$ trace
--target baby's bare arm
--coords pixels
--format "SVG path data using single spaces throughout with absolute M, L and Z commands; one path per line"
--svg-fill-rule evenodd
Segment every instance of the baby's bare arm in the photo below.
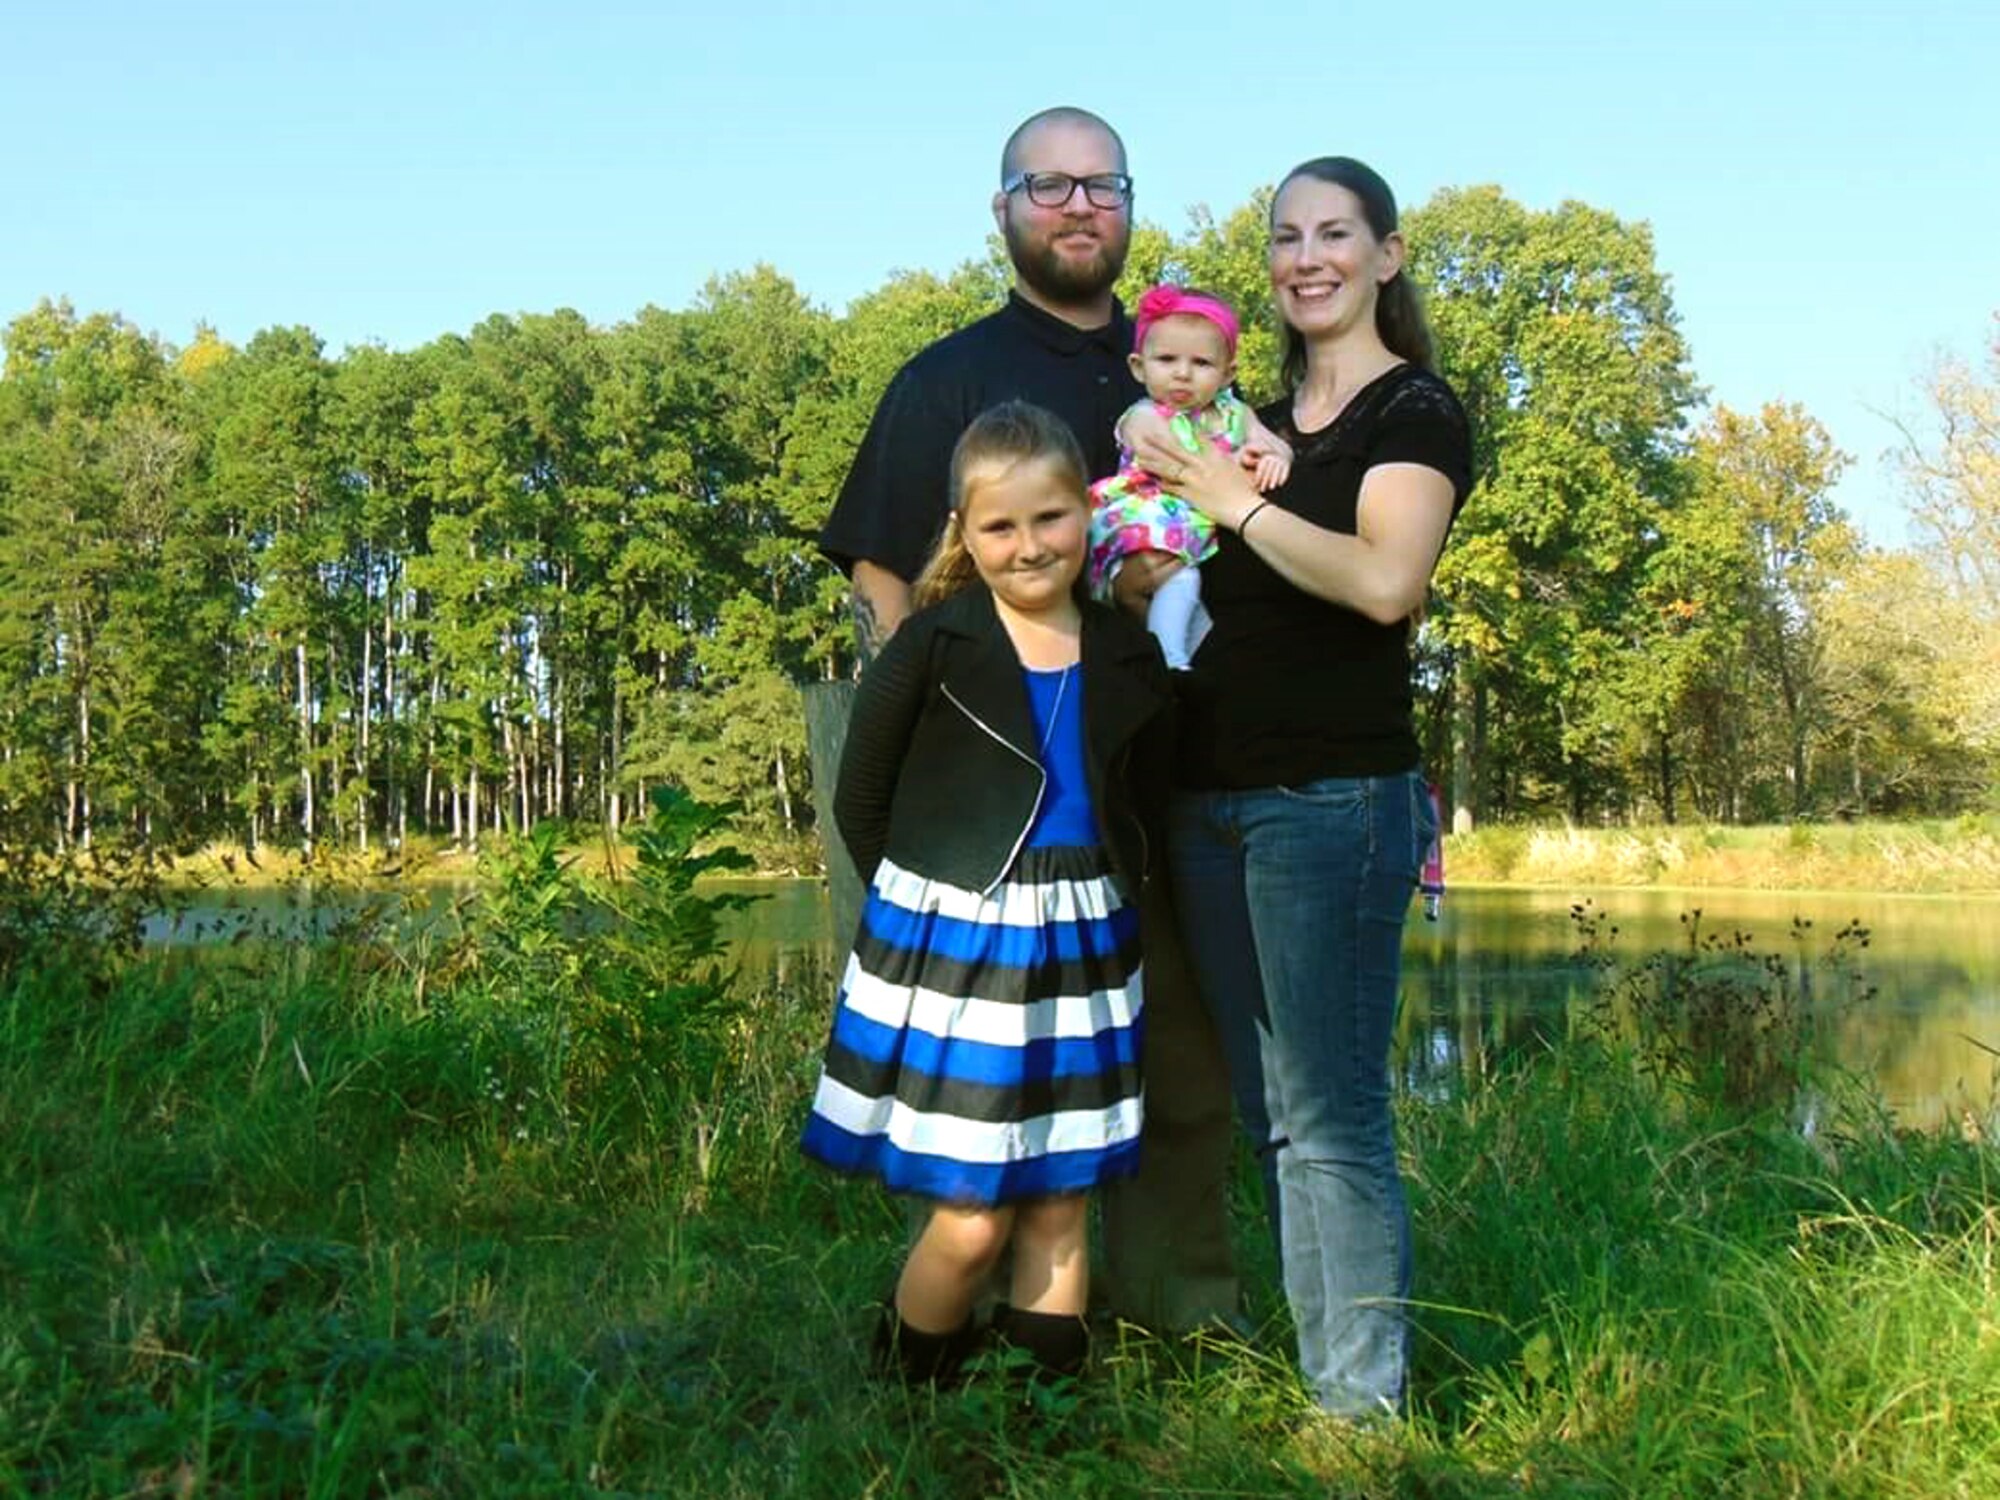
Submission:
M 1142 400 L 1128 407 L 1116 424 L 1114 436 L 1123 448 L 1134 451 L 1139 463 L 1145 464 L 1143 449 L 1150 444 L 1166 450 L 1179 452 L 1179 444 L 1173 436 L 1169 420 L 1159 412 L 1150 400 Z
M 1288 478 L 1293 455 L 1290 445 L 1271 431 L 1251 412 L 1246 412 L 1247 423 L 1246 440 L 1239 456 L 1243 466 L 1251 471 L 1260 492 L 1267 492 L 1282 485 Z

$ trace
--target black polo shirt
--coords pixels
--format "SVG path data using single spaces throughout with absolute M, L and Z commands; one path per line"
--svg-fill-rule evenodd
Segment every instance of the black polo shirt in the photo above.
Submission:
M 1142 393 L 1127 364 L 1133 332 L 1122 307 L 1115 306 L 1111 323 L 1094 330 L 1080 330 L 1011 293 L 1004 308 L 924 348 L 901 368 L 883 395 L 819 540 L 822 553 L 849 573 L 855 560 L 869 561 L 911 581 L 927 559 L 948 512 L 950 455 L 962 431 L 980 412 L 1004 400 L 1021 399 L 1043 406 L 1070 423 L 1094 478 L 1117 470 L 1116 420 Z

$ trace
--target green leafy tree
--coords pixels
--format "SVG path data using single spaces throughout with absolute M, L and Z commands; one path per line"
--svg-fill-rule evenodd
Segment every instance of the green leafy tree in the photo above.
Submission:
M 996 309 L 1007 284 L 990 264 L 967 262 L 945 279 L 926 272 L 896 272 L 883 286 L 853 301 L 843 318 L 828 329 L 824 376 L 798 397 L 785 454 L 784 489 L 787 514 L 807 569 L 798 628 L 807 674 L 830 680 L 856 671 L 846 580 L 815 561 L 809 539 L 824 523 L 879 400 L 898 369 L 924 346 Z
M 766 265 L 714 279 L 692 306 L 596 328 L 572 310 L 496 318 L 407 354 L 366 347 L 330 359 L 308 329 L 270 328 L 237 350 L 203 328 L 178 351 L 108 315 L 45 301 L 6 327 L 0 408 L 0 820 L 54 845 L 122 835 L 180 846 L 214 834 L 372 848 L 379 836 L 529 827 L 553 815 L 622 825 L 663 782 L 734 802 L 771 851 L 804 830 L 806 768 L 795 682 L 854 671 L 845 586 L 813 544 L 883 389 L 912 353 L 998 306 L 1009 278 L 1003 246 L 990 237 L 983 253 L 945 276 L 901 271 L 835 317 Z M 1844 460 L 1808 413 L 1782 404 L 1684 429 L 1698 395 L 1647 230 L 1574 202 L 1542 213 L 1481 187 L 1443 193 L 1406 217 L 1414 277 L 1428 289 L 1443 365 L 1472 412 L 1480 485 L 1444 559 L 1418 648 L 1427 759 L 1453 762 L 1458 805 L 1469 812 L 1746 816 L 1958 807 L 1989 788 L 2000 745 L 2000 608 L 1993 593 L 1996 348 L 1987 374 L 1941 364 L 1927 394 L 1934 421 L 1906 445 L 1915 552 L 1863 552 L 1828 498 Z M 1265 257 L 1268 190 L 1223 215 L 1197 208 L 1180 231 L 1138 224 L 1121 294 L 1169 276 L 1228 296 L 1245 317 L 1238 379 L 1253 401 L 1276 391 Z
M 1929 569 L 1929 590 L 1943 603 L 1953 626 L 1941 668 L 1954 719 L 1966 744 L 1989 761 L 2000 756 L 2000 315 L 1996 315 L 1982 374 L 1962 359 L 1942 359 L 1931 373 L 1924 391 L 1933 430 L 1926 434 L 1908 433 L 1900 456 L 1906 506 L 1919 553 Z
M 1636 574 L 1634 597 L 1622 616 L 1623 638 L 1608 658 L 1606 676 L 1591 701 L 1597 729 L 1617 745 L 1631 783 L 1648 791 L 1666 822 L 1678 820 L 1680 786 L 1692 782 L 1699 794 L 1729 797 L 1747 769 L 1741 730 L 1742 691 L 1751 674 L 1749 607 L 1756 567 L 1750 533 L 1720 495 L 1696 487 L 1659 516 L 1659 539 Z
M 430 385 L 427 356 L 364 346 L 350 349 L 335 369 L 329 418 L 343 483 L 352 494 L 344 513 L 350 529 L 342 548 L 351 576 L 339 602 L 346 672 L 341 695 L 354 722 L 340 769 L 342 801 L 352 822 L 357 846 L 366 853 L 377 811 L 398 841 L 408 832 L 412 786 L 418 775 L 425 699 L 411 688 L 423 680 L 424 660 L 414 621 L 418 599 L 409 579 L 408 560 L 428 542 L 429 498 L 420 481 L 420 455 L 413 428 L 416 412 Z
M 43 302 L 7 327 L 4 379 L 0 379 L 0 666 L 7 676 L 9 707 L 0 713 L 10 752 L 1 781 L 13 818 L 31 828 L 52 814 L 57 843 L 90 844 L 104 782 L 147 778 L 159 757 L 138 751 L 137 736 L 150 731 L 157 751 L 159 728 L 147 705 L 157 665 L 142 659 L 149 640 L 142 629 L 112 625 L 118 601 L 146 591 L 133 571 L 136 549 L 163 545 L 167 506 L 184 452 L 161 413 L 171 398 L 169 361 L 159 345 L 113 315 L 79 318 L 68 303 Z M 121 698 L 130 712 L 134 754 L 123 767 L 104 750 L 106 712 Z
M 495 316 L 478 326 L 468 339 L 447 339 L 434 346 L 437 380 L 414 412 L 418 483 L 425 492 L 429 521 L 424 546 L 408 563 L 410 584 L 419 594 L 421 613 L 412 624 L 428 638 L 431 710 L 426 754 L 431 790 L 448 802 L 451 835 L 465 845 L 477 847 L 485 809 L 505 807 L 491 795 L 507 768 L 499 727 L 519 678 L 506 659 L 524 609 L 523 573 L 512 545 L 529 506 L 521 485 L 528 468 L 526 423 L 508 384 L 518 328 L 511 320 Z
M 752 596 L 742 595 L 725 603 L 715 629 L 700 645 L 701 684 L 660 693 L 649 699 L 628 752 L 629 774 L 637 781 L 672 782 L 702 799 L 738 802 L 756 833 L 795 833 L 804 811 L 805 726 L 794 680 L 774 663 L 781 654 L 777 618 Z
M 1747 720 L 1762 705 L 1779 752 L 1777 769 L 1785 789 L 1776 806 L 1794 817 L 1806 816 L 1813 803 L 1812 753 L 1824 726 L 1818 609 L 1828 578 L 1854 554 L 1857 538 L 1829 495 L 1847 462 L 1823 427 L 1799 406 L 1772 403 L 1753 419 L 1720 407 L 1698 435 L 1693 456 L 1696 489 L 1736 519 L 1750 545 L 1751 563 L 1742 610 L 1748 633 L 1750 675 L 1743 681 L 1735 710 Z M 1759 781 L 1768 779 L 1769 766 L 1759 767 Z
M 1480 485 L 1438 569 L 1427 673 L 1454 695 L 1457 798 L 1469 811 L 1526 809 L 1552 796 L 1579 815 L 1615 772 L 1616 752 L 1594 700 L 1627 633 L 1622 624 L 1646 558 L 1657 542 L 1659 511 L 1682 487 L 1685 414 L 1698 395 L 1664 276 L 1654 266 L 1651 231 L 1577 202 L 1548 211 L 1528 210 L 1493 187 L 1443 191 L 1404 218 L 1413 276 L 1427 290 L 1444 371 L 1469 407 Z
M 625 763 L 637 705 L 665 681 L 686 648 L 691 622 L 679 606 L 704 564 L 695 519 L 700 511 L 695 458 L 686 434 L 705 398 L 705 378 L 695 359 L 688 316 L 649 308 L 604 335 L 604 365 L 590 391 L 587 421 L 597 456 L 593 478 L 575 492 L 577 586 L 571 601 L 567 639 L 578 667 L 568 674 L 577 732 L 567 735 L 595 779 L 595 813 L 614 828 L 626 818 Z
M 271 704 L 284 703 L 294 730 L 288 754 L 273 745 L 259 746 L 259 757 L 239 760 L 240 795 L 256 808 L 267 797 L 295 823 L 298 842 L 310 852 L 320 836 L 328 778 L 327 697 L 332 685 L 325 667 L 336 615 L 332 603 L 347 496 L 326 422 L 333 374 L 317 337 L 305 328 L 266 329 L 218 370 L 212 383 L 219 407 L 212 448 L 211 503 L 237 546 L 236 579 L 242 601 L 238 672 L 266 702 L 249 716 L 266 722 Z
M 1938 810 L 1975 802 L 1990 787 L 1994 760 L 1968 741 L 1957 659 L 1969 620 L 1944 590 L 1926 559 L 1910 551 L 1868 550 L 1854 557 L 1831 578 L 1820 602 L 1818 623 L 1822 638 L 1822 688 L 1826 721 L 1819 754 L 1824 777 L 1833 786 L 1832 810 L 1855 815 Z

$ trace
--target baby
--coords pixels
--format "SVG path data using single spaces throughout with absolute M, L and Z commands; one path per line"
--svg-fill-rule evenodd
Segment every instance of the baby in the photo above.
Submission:
M 1120 419 L 1120 431 L 1134 411 L 1157 410 L 1185 450 L 1198 454 L 1206 441 L 1251 463 L 1259 490 L 1275 489 L 1289 476 L 1290 446 L 1267 430 L 1231 391 L 1239 332 L 1237 315 L 1221 298 L 1164 283 L 1149 290 L 1138 302 L 1131 367 L 1147 394 Z M 1121 443 L 1120 470 L 1093 485 L 1088 578 L 1096 596 L 1107 599 L 1123 561 L 1140 552 L 1164 553 L 1182 564 L 1160 585 L 1149 606 L 1147 622 L 1171 668 L 1184 671 L 1210 627 L 1196 566 L 1216 551 L 1215 528 L 1212 520 L 1136 464 L 1129 447 Z

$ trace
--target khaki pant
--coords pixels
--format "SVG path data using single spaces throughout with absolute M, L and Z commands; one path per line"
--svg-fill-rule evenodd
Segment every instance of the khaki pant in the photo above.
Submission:
M 1234 1147 L 1231 1098 L 1224 1053 L 1197 991 L 1181 941 L 1166 880 L 1156 878 L 1144 898 L 1144 1048 L 1145 1106 L 1141 1171 L 1136 1177 L 1108 1184 L 1100 1193 L 1105 1302 L 1115 1314 L 1159 1333 L 1179 1333 L 1240 1315 L 1240 1295 L 1228 1225 L 1228 1179 Z

